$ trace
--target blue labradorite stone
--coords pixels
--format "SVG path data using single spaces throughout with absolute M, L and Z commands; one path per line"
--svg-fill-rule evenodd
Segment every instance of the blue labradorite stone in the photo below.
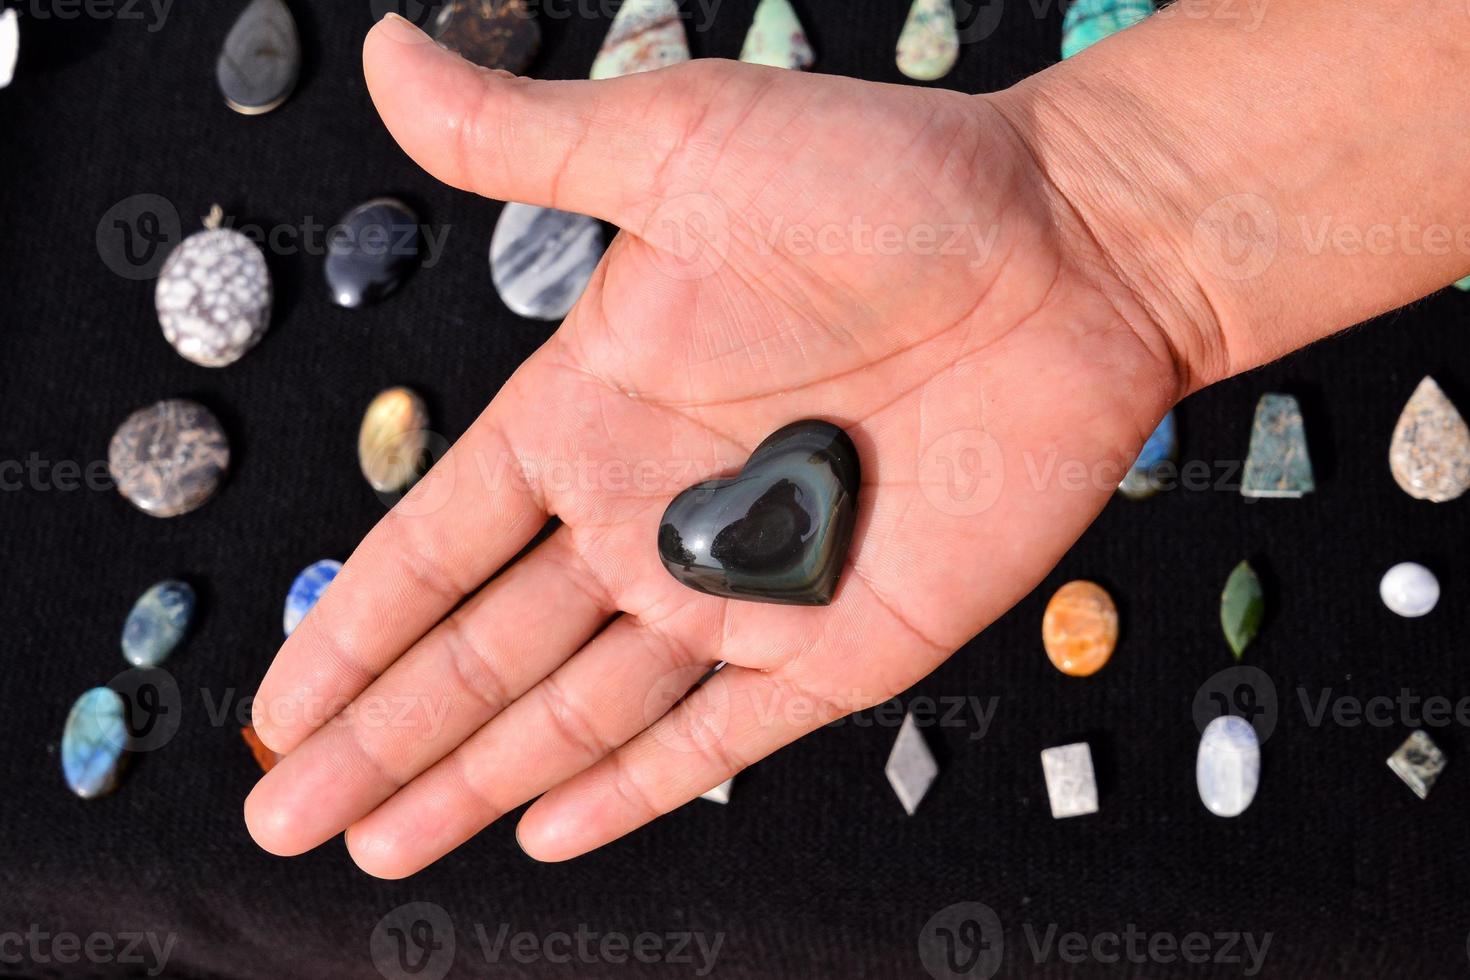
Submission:
M 125 622 L 121 644 L 124 657 L 132 664 L 139 667 L 154 667 L 165 661 L 186 634 L 195 606 L 195 592 L 186 582 L 169 580 L 157 583 L 146 591 L 135 603 Z
M 658 534 L 659 554 L 664 565 L 678 581 L 696 590 L 723 597 L 787 604 L 826 605 L 832 600 L 855 522 L 860 472 L 856 448 L 843 430 L 826 422 L 810 420 L 791 423 L 769 436 L 759 445 L 736 477 L 699 483 L 678 494 L 665 511 Z
M 61 751 L 64 774 L 69 787 L 80 797 L 88 799 L 104 795 L 114 789 L 117 784 L 129 739 L 124 701 L 118 693 L 106 687 L 98 687 L 85 692 L 74 704 L 69 713 L 62 736 Z
M 1062 36 L 1062 58 L 1069 58 L 1095 43 L 1144 19 L 1155 11 L 1151 0 L 1075 0 L 1068 7 L 1064 16 Z
M 1174 461 L 1177 450 L 1177 431 L 1173 411 L 1166 414 L 1144 445 L 1132 466 L 1120 484 L 1119 489 L 1129 499 L 1144 499 L 1156 493 L 1165 483 L 1167 465 Z
M 358 308 L 385 298 L 398 288 L 418 263 L 420 232 L 417 214 L 400 201 L 387 197 L 371 200 L 350 211 L 331 231 L 325 264 L 325 275 L 334 302 L 345 308 Z
M 285 635 L 289 637 L 320 598 L 342 567 L 340 562 L 333 560 L 321 560 L 304 569 L 292 582 L 285 604 L 283 622 Z

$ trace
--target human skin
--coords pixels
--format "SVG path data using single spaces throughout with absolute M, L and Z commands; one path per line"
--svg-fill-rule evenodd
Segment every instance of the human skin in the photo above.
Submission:
M 415 873 L 527 800 L 517 839 L 537 860 L 567 860 L 634 830 L 820 725 L 903 692 L 1033 588 L 1095 517 L 1155 423 L 1182 396 L 1436 289 L 1469 271 L 1467 7 L 1461 1 L 1352 6 L 1278 0 L 1251 23 L 1188 0 L 1004 92 L 978 96 L 708 61 L 607 81 L 531 81 L 473 68 L 393 17 L 371 31 L 364 52 L 367 82 L 383 121 L 408 154 L 436 178 L 471 192 L 595 215 L 622 227 L 580 302 L 429 475 L 363 541 L 323 599 L 281 649 L 254 701 L 260 738 L 287 757 L 253 789 L 244 807 L 250 833 L 270 852 L 297 855 L 341 833 L 363 870 L 390 879 Z M 811 608 L 728 601 L 683 588 L 661 567 L 654 542 L 663 507 L 687 483 L 736 470 L 763 436 L 795 418 L 828 418 L 851 433 L 864 463 L 857 530 L 833 604 Z M 561 525 L 509 566 L 553 515 Z M 728 665 L 684 698 L 714 663 Z

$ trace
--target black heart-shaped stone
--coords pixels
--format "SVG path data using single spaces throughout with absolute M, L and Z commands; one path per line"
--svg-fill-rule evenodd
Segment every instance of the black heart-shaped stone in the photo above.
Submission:
M 700 482 L 677 495 L 663 514 L 657 538 L 662 564 L 680 582 L 696 590 L 718 596 L 764 602 L 822 606 L 830 603 L 847 553 L 855 521 L 860 472 L 857 450 L 845 431 L 827 422 L 807 420 L 789 424 L 769 436 L 756 448 L 737 477 Z

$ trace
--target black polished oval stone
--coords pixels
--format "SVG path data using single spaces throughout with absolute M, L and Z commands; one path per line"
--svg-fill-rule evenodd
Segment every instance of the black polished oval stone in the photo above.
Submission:
M 376 302 L 395 291 L 418 262 L 420 233 L 417 215 L 401 202 L 391 198 L 378 198 L 353 209 L 333 228 L 328 244 L 325 275 L 334 302 L 343 307 L 354 308 Z
M 523 74 L 539 50 L 541 31 L 533 12 L 524 0 L 450 0 L 436 15 L 430 32 L 441 45 L 486 68 L 506 70 L 518 75 Z
M 217 82 L 229 106 L 241 114 L 256 115 L 271 111 L 287 99 L 297 84 L 301 63 L 301 48 L 296 22 L 284 0 L 252 0 L 229 32 L 216 66 Z
M 843 429 L 824 421 L 806 420 L 787 425 L 763 440 L 736 477 L 699 483 L 678 494 L 665 511 L 658 534 L 659 555 L 664 565 L 679 582 L 699 591 L 723 597 L 784 604 L 825 605 L 831 601 L 847 553 L 855 521 L 860 472 L 857 450 Z

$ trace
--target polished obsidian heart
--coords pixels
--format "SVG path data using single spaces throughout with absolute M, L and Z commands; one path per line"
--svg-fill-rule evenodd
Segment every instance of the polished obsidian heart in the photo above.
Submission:
M 678 494 L 665 511 L 658 534 L 659 553 L 665 567 L 677 580 L 696 590 L 723 597 L 785 604 L 826 605 L 831 601 L 847 553 L 855 521 L 860 472 L 857 450 L 843 429 L 823 421 L 805 420 L 787 425 L 763 440 L 736 477 L 699 483 Z

